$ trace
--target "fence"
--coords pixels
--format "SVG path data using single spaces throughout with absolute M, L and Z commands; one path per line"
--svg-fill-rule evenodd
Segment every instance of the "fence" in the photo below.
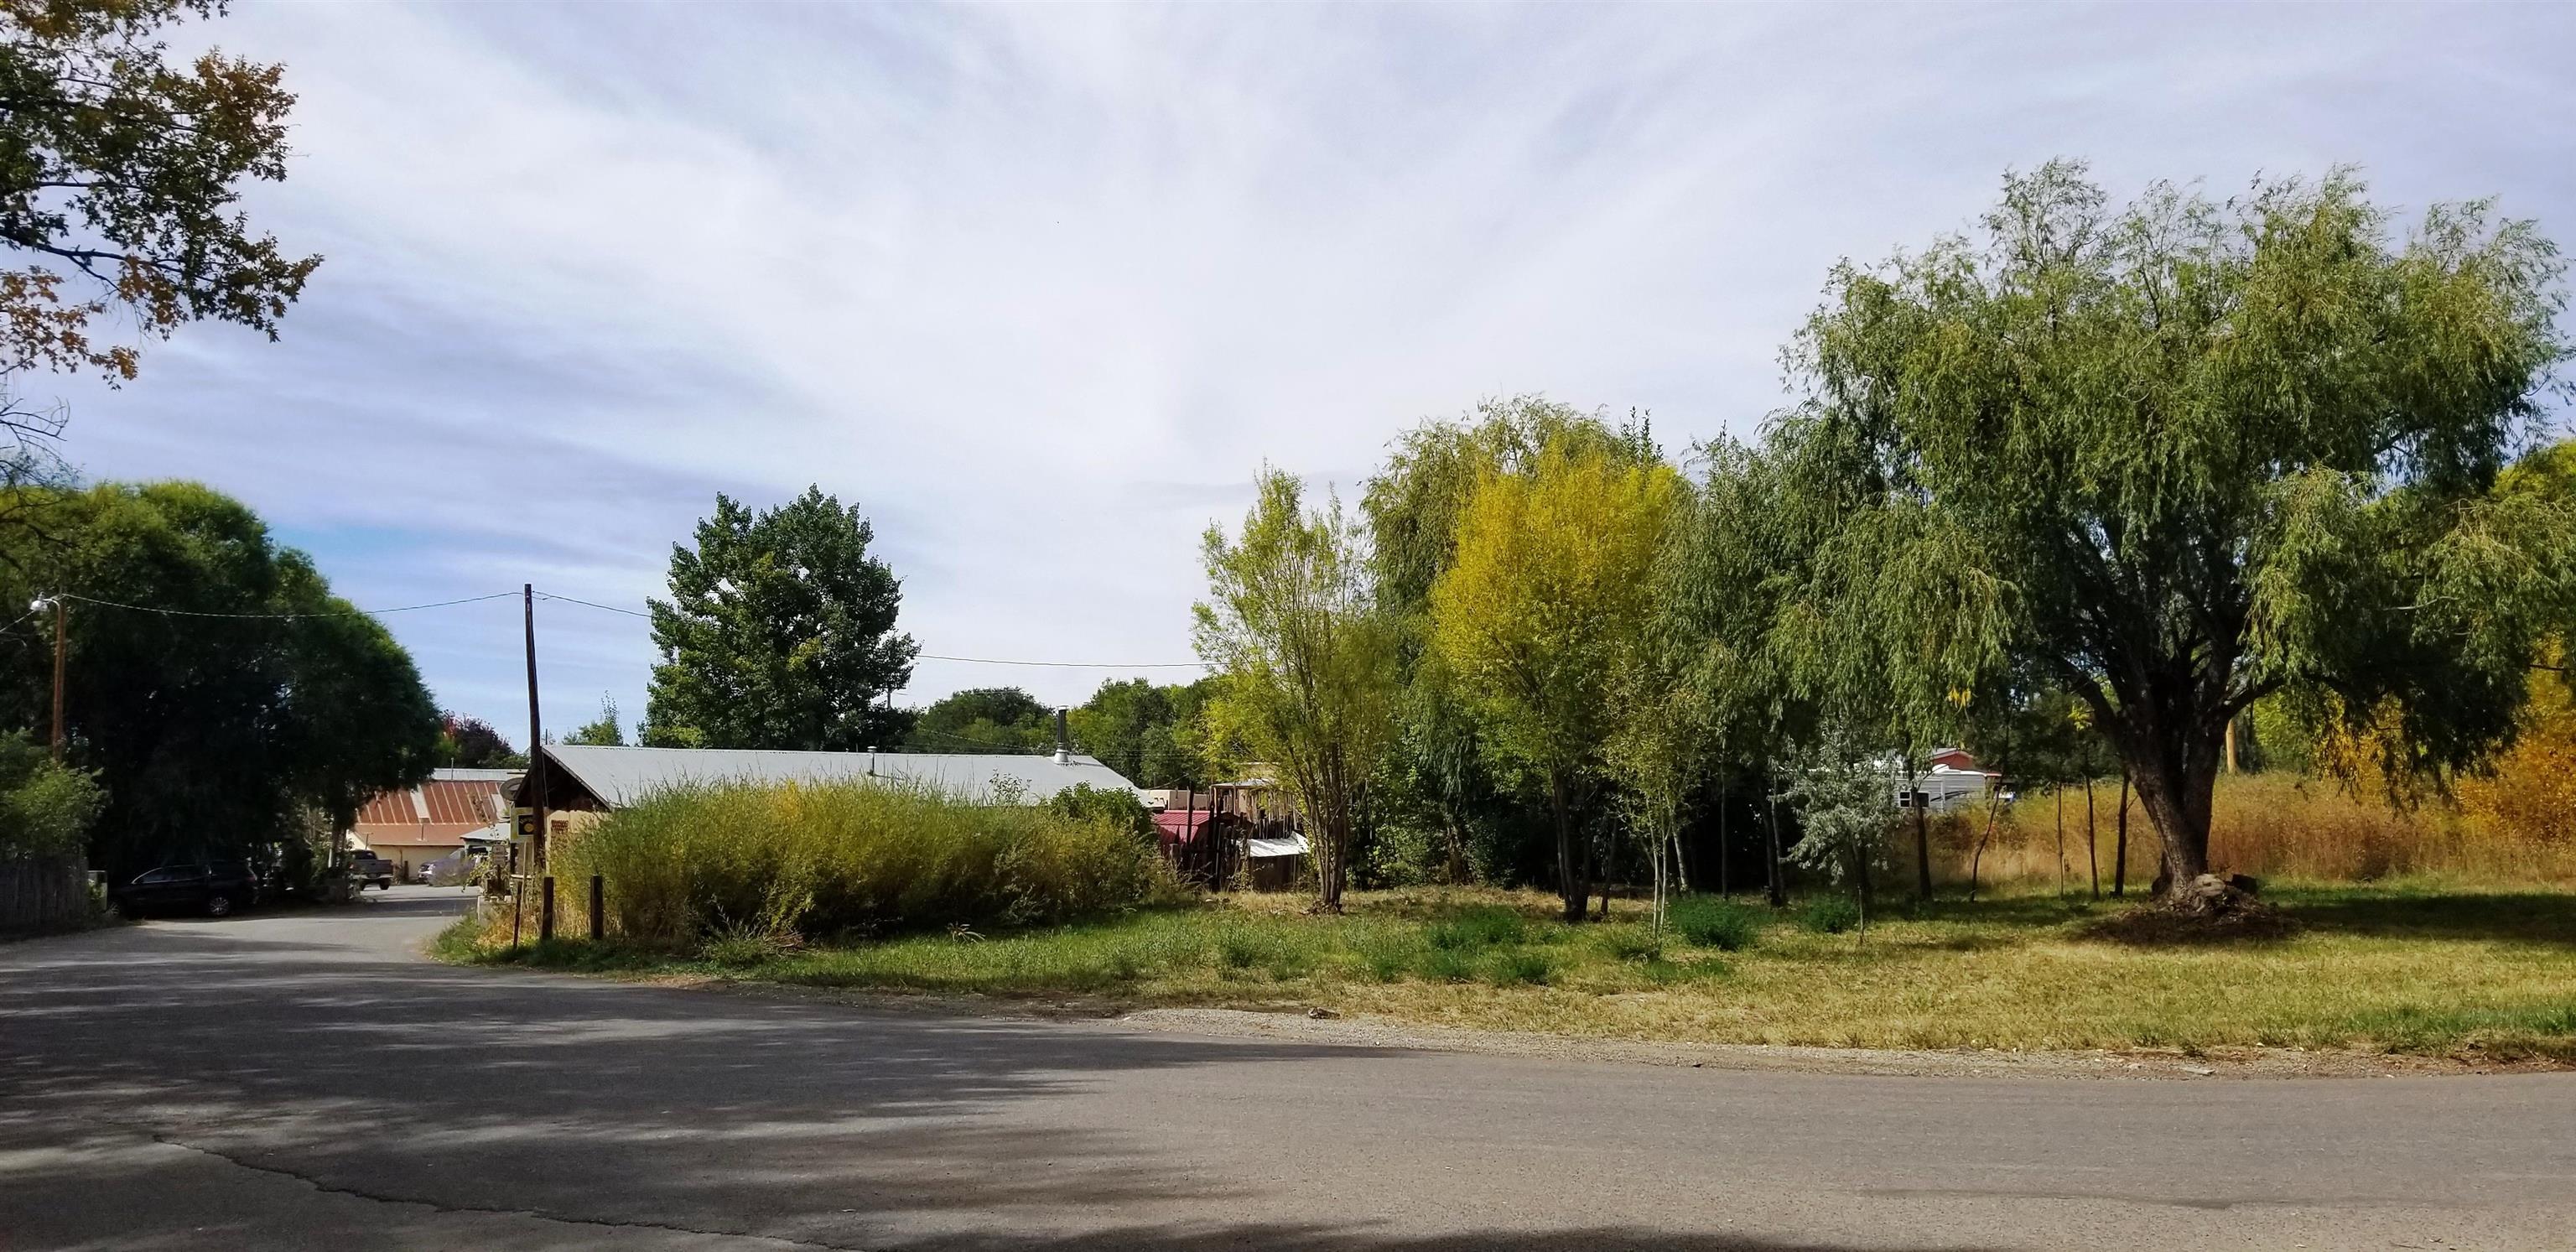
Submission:
M 90 908 L 89 876 L 84 861 L 78 858 L 27 858 L 0 861 L 0 931 L 46 929 L 78 923 L 88 916 Z

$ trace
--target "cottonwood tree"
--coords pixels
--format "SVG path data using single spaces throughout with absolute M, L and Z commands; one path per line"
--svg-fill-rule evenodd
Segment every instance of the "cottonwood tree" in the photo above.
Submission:
M 244 183 L 286 177 L 287 116 L 295 98 L 282 87 L 282 68 L 212 51 L 185 58 L 172 56 L 161 33 L 190 17 L 212 18 L 224 10 L 215 0 L 0 0 L 0 241 L 25 264 L 0 271 L 0 436 L 11 441 L 0 467 L 12 483 L 48 477 L 62 416 L 25 398 L 22 377 L 37 370 L 93 372 L 114 383 L 135 377 L 140 353 L 131 338 L 163 338 L 185 322 L 210 319 L 241 324 L 271 336 L 321 258 L 290 255 L 234 208 Z M 113 320 L 130 338 L 102 331 Z
M 1460 689 L 1490 724 L 1492 750 L 1543 783 L 1554 828 L 1559 887 L 1568 921 L 1586 916 L 1590 865 L 1577 840 L 1576 807 L 1602 776 L 1604 747 L 1611 734 L 1615 675 L 1635 647 L 1653 604 L 1653 564 L 1679 492 L 1678 475 L 1661 462 L 1639 463 L 1557 443 L 1544 450 L 1528 476 L 1489 474 L 1479 481 L 1460 519 L 1455 560 L 1431 593 L 1432 645 L 1457 676 Z
M 1354 827 L 1365 787 L 1388 740 L 1396 681 L 1396 624 L 1376 603 L 1365 536 L 1334 496 L 1320 509 L 1306 509 L 1298 479 L 1266 466 L 1257 483 L 1257 498 L 1235 538 L 1214 524 L 1204 533 L 1202 550 L 1210 596 L 1193 606 L 1195 649 L 1215 670 L 1205 714 L 1217 751 L 1230 744 L 1276 769 L 1306 821 L 1322 909 L 1340 911 Z
M 795 501 L 757 514 L 720 493 L 714 514 L 697 525 L 694 546 L 673 545 L 669 600 L 650 600 L 653 638 L 661 654 L 648 688 L 647 742 L 672 746 L 852 751 L 900 743 L 908 720 L 888 699 L 908 682 L 918 644 L 895 629 L 901 585 L 886 564 L 868 553 L 873 531 L 859 511 L 812 487 Z
M 2484 203 L 2433 207 L 2401 240 L 2353 175 L 2262 183 L 2224 203 L 2162 184 L 2118 211 L 2076 163 L 2009 177 L 1979 239 L 1950 238 L 1872 268 L 1843 264 L 1788 358 L 1808 393 L 1771 431 L 1801 515 L 1817 519 L 1808 582 L 1794 598 L 1821 646 L 1923 704 L 2006 665 L 2026 666 L 2082 699 L 2119 755 L 2161 840 L 2165 880 L 2182 885 L 2207 870 L 2211 796 L 2226 727 L 2236 713 L 2275 690 L 2328 693 L 2342 716 L 2390 724 L 2389 765 L 2423 771 L 2471 760 L 2509 734 L 2536 632 L 2565 585 L 2566 507 L 2489 494 L 2488 487 L 2539 410 L 2540 389 L 2565 353 L 2553 321 L 2562 304 L 2557 253 L 2528 223 L 2499 220 Z
M 566 745 L 587 746 L 625 746 L 626 739 L 617 704 L 612 696 L 603 693 L 599 717 L 578 727 L 565 735 L 563 741 Z

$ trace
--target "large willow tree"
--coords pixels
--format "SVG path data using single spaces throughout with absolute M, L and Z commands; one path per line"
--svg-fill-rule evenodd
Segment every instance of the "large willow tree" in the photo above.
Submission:
M 1788 359 L 1809 393 L 1771 432 L 1797 516 L 1815 538 L 1808 575 L 1791 607 L 1820 655 L 1867 658 L 1916 701 L 1958 700 L 2001 669 L 2040 673 L 2083 699 L 2133 777 L 2175 884 L 2207 871 L 2212 792 L 2228 721 L 2250 703 L 2280 689 L 2375 727 L 2397 766 L 2430 771 L 2472 759 L 2509 735 L 2542 612 L 2564 588 L 2565 505 L 2488 489 L 2540 413 L 2539 394 L 2565 351 L 2553 323 L 2563 301 L 2556 250 L 2527 223 L 2498 220 L 2484 203 L 2434 207 L 2401 239 L 2351 174 L 2263 184 L 2224 203 L 2166 185 L 2115 211 L 2079 164 L 2056 163 L 2008 180 L 1980 239 L 1951 238 L 1872 268 L 1842 265 Z

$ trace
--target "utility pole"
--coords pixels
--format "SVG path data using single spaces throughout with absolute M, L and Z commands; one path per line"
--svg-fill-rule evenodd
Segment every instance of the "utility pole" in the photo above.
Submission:
M 532 584 L 523 584 L 523 613 L 525 626 L 526 668 L 530 724 L 528 753 L 529 767 L 524 781 L 522 802 L 532 811 L 534 832 L 531 841 L 534 869 L 541 873 L 546 865 L 547 812 L 544 773 L 542 767 L 542 734 L 535 645 Z
M 67 733 L 65 708 L 67 645 L 67 602 L 60 596 L 46 598 L 55 611 L 56 625 L 53 665 L 51 759 L 56 766 L 62 763 Z

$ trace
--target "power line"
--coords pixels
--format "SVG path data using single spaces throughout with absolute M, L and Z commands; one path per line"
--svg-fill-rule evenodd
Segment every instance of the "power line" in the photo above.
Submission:
M 374 616 L 475 603 L 520 595 L 515 590 L 436 602 L 375 609 L 354 608 L 347 610 L 275 613 L 237 613 L 196 611 L 144 605 L 101 599 L 73 593 L 59 593 L 61 598 L 91 605 L 177 617 L 242 620 L 257 619 L 280 620 L 361 616 Z
M 914 659 L 979 664 L 1031 667 L 1106 669 L 1119 670 L 1187 668 L 1204 669 L 1209 667 L 1201 662 L 1120 663 L 1052 661 L 988 658 L 941 654 L 916 653 Z M 560 601 L 640 618 L 651 618 L 650 613 L 544 592 L 537 592 L 539 599 Z

